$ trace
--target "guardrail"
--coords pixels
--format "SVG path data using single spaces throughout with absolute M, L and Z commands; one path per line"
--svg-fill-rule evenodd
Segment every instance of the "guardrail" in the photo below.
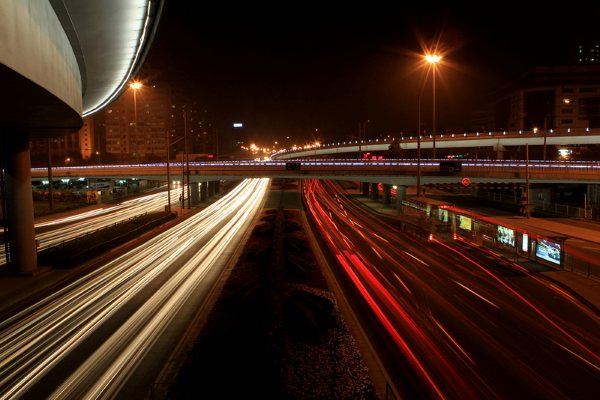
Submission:
M 304 145 L 282 150 L 272 155 L 272 158 L 293 154 L 319 150 L 331 154 L 343 152 L 358 151 L 358 145 L 364 151 L 372 150 L 369 146 L 385 146 L 380 149 L 387 149 L 392 143 L 396 143 L 402 148 L 414 148 L 420 138 L 422 148 L 431 148 L 435 137 L 436 144 L 440 147 L 449 147 L 444 142 L 456 141 L 463 142 L 486 139 L 495 139 L 498 144 L 500 140 L 515 139 L 521 141 L 521 146 L 529 142 L 540 145 L 549 144 L 581 144 L 600 143 L 600 128 L 563 128 L 545 130 L 535 129 L 528 131 L 523 130 L 513 131 L 453 132 L 447 132 L 435 135 L 431 134 L 423 134 L 418 138 L 416 134 L 410 135 L 388 135 L 384 138 L 360 140 L 345 140 L 329 143 Z M 566 138 L 567 143 L 562 143 L 566 140 L 561 140 L 561 143 L 555 143 L 555 138 Z
M 288 161 L 236 161 L 194 162 L 190 163 L 189 174 L 194 181 L 217 179 L 232 176 L 237 177 L 316 176 L 320 177 L 329 176 L 339 179 L 339 175 L 370 176 L 395 176 L 416 177 L 418 169 L 423 178 L 446 175 L 440 169 L 440 163 L 446 160 L 430 160 L 402 159 L 367 161 L 353 159 L 335 160 L 307 160 Z M 503 180 L 524 181 L 528 178 L 532 181 L 548 182 L 557 181 L 577 181 L 589 183 L 600 183 L 600 162 L 596 161 L 486 160 L 465 159 L 461 163 L 461 176 L 499 181 Z M 61 167 L 53 168 L 53 177 L 78 177 L 82 176 L 111 177 L 117 178 L 130 176 L 147 179 L 166 179 L 167 172 L 166 163 L 142 164 L 76 167 Z M 33 168 L 32 177 L 47 177 L 47 168 Z M 446 177 L 446 181 L 455 181 L 458 174 Z

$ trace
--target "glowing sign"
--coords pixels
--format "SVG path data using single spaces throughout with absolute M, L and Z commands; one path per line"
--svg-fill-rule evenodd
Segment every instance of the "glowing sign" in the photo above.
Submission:
M 528 234 L 525 234 L 525 232 L 522 236 L 521 250 L 524 252 L 527 252 L 528 250 Z
M 514 230 L 503 226 L 498 226 L 497 229 L 497 238 L 498 242 L 513 247 L 515 246 L 515 235 Z
M 471 231 L 472 227 L 472 219 L 468 217 L 462 215 L 458 215 L 459 223 L 459 228 L 467 231 Z
M 233 127 L 236 128 L 243 128 L 243 123 L 236 122 L 238 123 L 233 123 Z
M 438 217 L 440 221 L 444 222 L 448 222 L 448 211 L 449 210 L 440 208 L 439 210 L 438 208 Z
M 548 261 L 560 265 L 561 261 L 561 257 L 560 244 L 543 239 L 538 239 L 536 249 L 536 256 L 540 258 Z

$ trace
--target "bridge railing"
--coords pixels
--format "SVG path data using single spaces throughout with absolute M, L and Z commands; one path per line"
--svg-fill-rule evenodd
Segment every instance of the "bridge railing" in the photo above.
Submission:
M 489 138 L 518 138 L 533 137 L 542 138 L 578 136 L 595 136 L 600 135 L 600 128 L 558 128 L 560 129 L 539 130 L 541 129 L 510 131 L 491 131 L 461 132 L 446 132 L 434 135 L 432 134 L 422 134 L 420 138 L 421 142 L 426 142 L 433 141 L 434 137 L 436 141 L 463 140 Z M 407 142 L 416 142 L 418 139 L 416 134 L 410 135 L 406 135 L 402 134 L 398 135 L 391 134 L 383 138 L 359 140 L 342 140 L 334 142 L 315 145 L 316 144 L 310 144 L 302 146 L 298 146 L 288 149 L 280 150 L 276 154 L 284 154 L 319 149 L 361 145 L 380 144 L 390 144 L 395 141 L 402 143 Z

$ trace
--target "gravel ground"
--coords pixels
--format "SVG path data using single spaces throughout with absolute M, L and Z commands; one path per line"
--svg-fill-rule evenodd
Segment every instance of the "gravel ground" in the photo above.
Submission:
M 318 343 L 289 342 L 289 351 L 286 355 L 288 368 L 286 377 L 288 398 L 299 399 L 377 399 L 367 370 L 356 348 L 356 343 L 347 328 L 339 310 L 336 304 L 333 313 L 335 320 L 333 327 L 326 332 Z M 329 299 L 335 304 L 335 299 L 331 292 L 305 287 L 303 289 Z
M 238 262 L 231 272 L 215 305 L 204 324 L 196 341 L 168 394 L 168 399 L 208 398 L 215 399 L 377 399 L 376 394 L 366 367 L 348 330 L 342 316 L 310 249 L 301 225 L 300 210 L 264 210 L 260 223 L 253 231 Z

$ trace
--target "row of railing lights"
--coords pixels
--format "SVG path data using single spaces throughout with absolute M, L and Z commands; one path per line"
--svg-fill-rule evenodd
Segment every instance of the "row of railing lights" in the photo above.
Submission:
M 294 145 L 291 149 L 284 149 L 279 151 L 285 152 L 311 149 L 319 147 L 325 147 L 347 145 L 362 143 L 369 143 L 373 142 L 379 143 L 380 139 L 376 139 L 337 142 L 324 144 L 317 142 L 311 145 L 299 146 Z M 413 140 L 417 138 L 413 136 L 406 137 L 401 136 L 399 140 Z M 387 140 L 392 141 L 397 139 L 387 135 L 386 139 L 381 139 L 383 141 Z M 533 128 L 532 133 L 537 134 L 540 130 L 537 128 Z M 488 130 L 488 136 L 493 136 L 494 132 Z M 554 133 L 554 129 L 549 129 L 547 133 Z M 456 137 L 456 133 L 451 133 L 449 137 Z M 585 128 L 585 132 L 590 132 L 590 127 Z M 480 132 L 475 132 L 475 136 L 480 137 Z M 504 130 L 501 134 L 505 136 L 508 133 Z M 468 133 L 464 132 L 462 137 L 467 137 Z M 571 133 L 571 128 L 567 128 L 567 133 Z M 519 130 L 518 134 L 523 134 L 523 130 Z M 429 133 L 429 138 L 432 139 L 433 135 Z M 443 138 L 445 134 L 441 134 L 440 137 Z M 421 140 L 424 136 L 420 136 Z

